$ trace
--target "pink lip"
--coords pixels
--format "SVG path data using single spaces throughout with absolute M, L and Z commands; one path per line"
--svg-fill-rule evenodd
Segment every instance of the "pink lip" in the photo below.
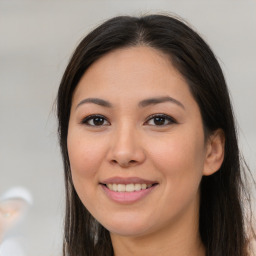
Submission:
M 157 186 L 158 185 L 153 186 L 149 188 L 138 191 L 130 192 L 116 192 L 111 190 L 107 187 L 105 185 L 101 184 L 101 186 L 103 190 L 107 196 L 109 198 L 115 202 L 123 204 L 129 204 L 134 203 L 144 198 L 152 192 Z
M 104 184 L 153 184 L 157 183 L 156 181 L 152 181 L 143 179 L 138 177 L 126 177 L 128 178 L 120 177 L 111 177 L 111 178 L 104 180 L 99 183 Z

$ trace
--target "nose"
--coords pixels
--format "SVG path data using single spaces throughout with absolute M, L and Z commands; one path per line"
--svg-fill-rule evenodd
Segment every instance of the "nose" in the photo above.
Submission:
M 135 128 L 130 127 L 126 126 L 122 126 L 124 127 L 118 129 L 117 131 L 113 133 L 112 139 L 109 151 L 108 158 L 111 164 L 118 165 L 123 168 L 127 168 L 129 167 L 138 165 L 144 162 L 146 158 L 145 151 L 144 151 L 141 139 L 138 133 Z

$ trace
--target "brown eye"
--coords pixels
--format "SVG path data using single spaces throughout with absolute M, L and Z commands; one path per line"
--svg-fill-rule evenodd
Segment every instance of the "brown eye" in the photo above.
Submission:
M 109 125 L 109 123 L 104 116 L 98 115 L 92 115 L 90 116 L 89 116 L 82 120 L 82 123 L 87 125 L 90 126 L 104 126 Z
M 166 121 L 166 118 L 164 117 L 154 117 L 153 120 L 155 125 L 164 125 Z
M 177 123 L 174 118 L 170 117 L 171 116 L 160 114 L 162 115 L 158 114 L 160 115 L 154 115 L 149 118 L 146 123 L 149 125 L 156 126 L 163 126 L 173 124 L 173 123 Z

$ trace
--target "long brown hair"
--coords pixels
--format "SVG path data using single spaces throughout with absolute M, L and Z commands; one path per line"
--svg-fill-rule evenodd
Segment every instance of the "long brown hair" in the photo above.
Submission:
M 248 239 L 245 221 L 244 201 L 250 201 L 249 196 L 244 187 L 242 177 L 241 156 L 238 147 L 236 129 L 228 91 L 222 71 L 219 64 L 210 48 L 198 34 L 183 22 L 175 18 L 163 15 L 151 15 L 140 17 L 121 16 L 113 18 L 105 22 L 90 33 L 83 39 L 76 49 L 65 71 L 59 88 L 57 100 L 57 109 L 59 124 L 58 131 L 65 172 L 66 200 L 65 234 L 63 251 L 65 256 L 100 256 L 104 255 L 109 256 L 114 254 L 109 232 L 89 213 L 80 200 L 74 188 L 72 180 L 67 147 L 67 135 L 72 97 L 74 90 L 82 76 L 93 62 L 115 49 L 139 45 L 146 45 L 168 54 L 172 63 L 186 80 L 193 96 L 200 108 L 206 137 L 212 132 L 219 128 L 223 130 L 226 138 L 225 149 L 225 157 L 222 165 L 218 172 L 210 176 L 202 178 L 200 189 L 201 193 L 200 204 L 199 229 L 202 241 L 206 249 L 206 256 L 248 256 Z

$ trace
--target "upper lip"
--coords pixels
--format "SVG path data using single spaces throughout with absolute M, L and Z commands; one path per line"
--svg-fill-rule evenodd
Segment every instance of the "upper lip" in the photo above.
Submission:
M 153 184 L 157 183 L 156 181 L 148 180 L 137 177 L 112 177 L 107 179 L 106 179 L 100 182 L 102 184 Z

